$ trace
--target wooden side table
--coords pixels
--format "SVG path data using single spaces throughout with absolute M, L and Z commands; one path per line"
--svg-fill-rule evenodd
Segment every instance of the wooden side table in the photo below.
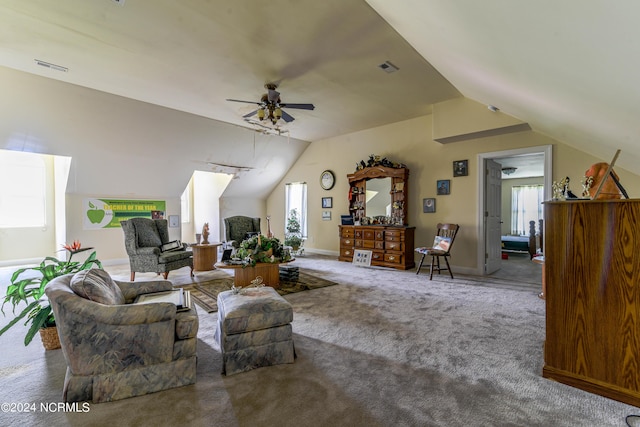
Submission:
M 215 269 L 214 265 L 217 261 L 217 255 L 218 247 L 222 245 L 221 243 L 211 243 L 209 244 L 196 244 L 191 246 L 193 253 L 194 271 L 209 271 Z

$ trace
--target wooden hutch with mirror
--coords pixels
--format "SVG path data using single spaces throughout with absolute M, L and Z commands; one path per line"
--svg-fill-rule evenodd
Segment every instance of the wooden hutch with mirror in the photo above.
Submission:
M 354 225 L 339 225 L 340 243 L 340 261 L 352 262 L 355 250 L 371 250 L 371 265 L 388 267 L 407 270 L 414 267 L 414 237 L 415 227 L 407 226 L 408 200 L 408 186 L 409 170 L 405 167 L 376 166 L 360 167 L 355 173 L 347 175 L 350 186 L 349 197 L 349 212 L 354 221 Z

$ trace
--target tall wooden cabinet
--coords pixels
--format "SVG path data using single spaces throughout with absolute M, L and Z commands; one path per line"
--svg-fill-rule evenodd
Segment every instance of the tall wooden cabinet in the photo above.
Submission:
M 619 200 L 559 201 L 546 202 L 544 206 L 545 216 L 546 340 L 544 352 L 545 361 L 543 376 L 581 389 L 640 407 L 640 200 L 635 199 Z
M 414 256 L 414 227 L 402 227 L 373 225 L 375 226 L 339 226 L 340 240 L 340 256 L 338 260 L 352 262 L 355 249 L 372 250 L 371 265 L 388 267 L 407 270 L 415 267 Z

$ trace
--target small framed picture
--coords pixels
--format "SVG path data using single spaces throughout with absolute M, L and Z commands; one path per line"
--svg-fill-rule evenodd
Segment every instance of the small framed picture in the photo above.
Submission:
M 437 194 L 440 195 L 449 195 L 450 193 L 450 180 L 437 180 Z
M 434 213 L 436 210 L 436 199 L 434 198 L 426 198 L 424 199 L 423 200 L 423 213 Z
M 464 176 L 468 176 L 468 160 L 459 160 L 453 162 L 453 176 L 455 177 Z
M 332 197 L 322 197 L 322 208 L 332 208 Z
M 330 221 L 331 219 L 331 211 L 322 211 L 322 220 L 325 221 Z

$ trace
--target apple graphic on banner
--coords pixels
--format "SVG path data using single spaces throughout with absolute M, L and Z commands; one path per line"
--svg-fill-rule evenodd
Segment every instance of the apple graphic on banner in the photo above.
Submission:
M 87 212 L 87 216 L 89 220 L 90 220 L 92 224 L 99 224 L 104 219 L 105 215 L 105 211 L 101 209 L 98 209 L 93 203 L 89 202 L 89 206 L 90 208 Z

